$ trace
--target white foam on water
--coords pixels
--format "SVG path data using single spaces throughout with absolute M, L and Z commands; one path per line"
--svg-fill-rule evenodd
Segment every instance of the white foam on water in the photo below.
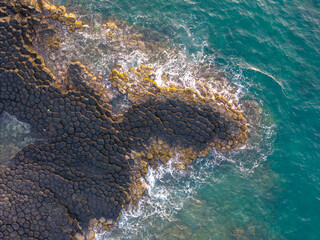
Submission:
M 116 228 L 99 236 L 99 239 L 124 239 L 126 235 L 130 238 L 138 238 L 143 227 L 147 227 L 159 221 L 174 221 L 176 213 L 183 208 L 184 201 L 192 196 L 193 188 L 187 185 L 186 187 L 181 189 L 174 187 L 180 181 L 184 178 L 187 173 L 183 171 L 179 171 L 173 168 L 172 159 L 166 167 L 162 165 L 158 168 L 156 170 L 149 167 L 147 177 L 141 180 L 146 184 L 147 188 L 145 195 L 140 200 L 137 209 L 129 211 L 124 210 L 119 221 L 118 222 Z

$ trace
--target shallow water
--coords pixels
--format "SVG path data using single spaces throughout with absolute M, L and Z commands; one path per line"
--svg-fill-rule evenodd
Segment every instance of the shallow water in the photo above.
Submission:
M 141 199 L 138 209 L 124 213 L 114 230 L 101 236 L 101 239 L 320 239 L 320 138 L 319 120 L 320 116 L 320 2 L 309 0 L 274 1 L 216 0 L 165 0 L 151 1 L 119 0 L 115 1 L 99 0 L 55 0 L 54 2 L 65 5 L 71 9 L 77 9 L 84 21 L 88 15 L 107 17 L 111 15 L 126 21 L 148 37 L 178 48 L 193 62 L 209 61 L 219 65 L 227 77 L 241 89 L 236 96 L 241 99 L 254 99 L 259 103 L 263 111 L 257 132 L 251 134 L 251 141 L 245 149 L 222 156 L 213 151 L 205 158 L 198 159 L 185 171 L 177 171 L 167 167 L 156 171 L 150 170 L 147 179 L 148 188 L 146 196 Z M 189 66 L 168 59 L 166 70 L 170 70 L 174 73 Z M 99 67 L 102 72 L 106 62 L 101 61 Z M 136 56 L 127 60 L 129 65 L 136 60 Z M 188 75 L 184 74 L 181 81 L 189 81 Z
M 8 164 L 8 160 L 13 157 L 24 147 L 34 141 L 31 132 L 31 127 L 29 124 L 19 121 L 16 117 L 12 116 L 6 112 L 0 113 L 0 167 L 4 167 Z

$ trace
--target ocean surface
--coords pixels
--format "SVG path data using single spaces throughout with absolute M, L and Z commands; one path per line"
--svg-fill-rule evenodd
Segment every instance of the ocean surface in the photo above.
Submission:
M 237 152 L 221 155 L 213 150 L 207 157 L 198 159 L 183 172 L 162 166 L 157 170 L 150 169 L 146 180 L 147 190 L 137 209 L 124 211 L 116 227 L 110 232 L 98 236 L 102 239 L 242 239 L 289 239 L 316 240 L 320 239 L 320 1 L 316 0 L 250 0 L 147 0 L 55 0 L 54 3 L 66 6 L 68 10 L 77 11 L 84 20 L 85 15 L 105 17 L 112 16 L 125 21 L 151 38 L 177 48 L 195 62 L 211 61 L 221 69 L 231 82 L 238 86 L 239 91 L 237 96 L 239 100 L 253 100 L 259 104 L 261 113 L 257 131 L 251 135 L 250 144 Z M 174 61 L 170 69 L 179 68 Z

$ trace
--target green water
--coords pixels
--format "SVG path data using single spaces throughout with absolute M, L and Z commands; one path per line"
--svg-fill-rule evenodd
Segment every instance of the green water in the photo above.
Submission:
M 320 1 L 312 0 L 247 1 L 243 0 L 158 0 L 154 1 L 138 0 L 97 0 L 87 1 L 75 0 L 69 1 L 61 0 L 57 3 L 74 6 L 89 14 L 98 12 L 106 16 L 113 15 L 128 22 L 152 37 L 171 45 L 177 46 L 191 56 L 195 56 L 200 53 L 211 58 L 223 69 L 231 80 L 242 86 L 242 98 L 257 100 L 263 108 L 263 117 L 261 129 L 262 140 L 253 145 L 253 149 L 246 149 L 226 157 L 218 157 L 213 153 L 204 159 L 199 159 L 184 173 L 167 171 L 154 179 L 154 183 L 146 198 L 142 199 L 140 208 L 136 212 L 123 216 L 115 230 L 103 238 L 124 239 L 320 239 L 320 76 Z

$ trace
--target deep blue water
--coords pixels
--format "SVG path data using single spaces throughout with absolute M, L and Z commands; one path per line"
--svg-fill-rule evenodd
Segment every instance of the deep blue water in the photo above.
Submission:
M 72 4 L 88 14 L 101 13 L 106 17 L 112 15 L 124 20 L 151 36 L 172 46 L 176 46 L 191 56 L 199 53 L 212 58 L 226 73 L 230 80 L 242 86 L 242 98 L 255 100 L 261 105 L 263 112 L 260 140 L 250 149 L 246 149 L 223 157 L 213 153 L 203 159 L 199 159 L 183 173 L 167 170 L 149 176 L 150 184 L 149 195 L 142 199 L 140 208 L 132 214 L 125 214 L 114 231 L 103 237 L 117 239 L 313 239 L 320 239 L 320 66 L 320 1 L 312 0 L 281 0 L 277 1 L 217 0 L 94 0 L 90 1 L 78 0 L 58 0 L 60 4 Z

